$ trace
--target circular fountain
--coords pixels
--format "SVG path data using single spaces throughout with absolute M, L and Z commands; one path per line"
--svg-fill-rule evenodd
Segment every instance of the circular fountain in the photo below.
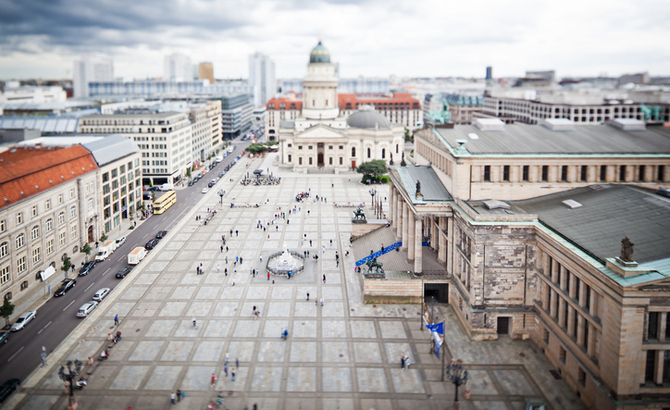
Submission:
M 268 271 L 275 275 L 289 275 L 293 276 L 304 269 L 304 257 L 296 252 L 291 252 L 284 242 L 283 251 L 277 252 L 269 257 L 266 267 Z

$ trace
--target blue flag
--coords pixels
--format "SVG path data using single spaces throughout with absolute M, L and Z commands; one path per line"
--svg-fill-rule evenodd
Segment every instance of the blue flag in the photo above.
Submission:
M 426 328 L 432 331 L 432 332 L 436 332 L 439 334 L 443 335 L 444 333 L 444 327 L 443 329 L 444 324 L 445 323 L 441 322 L 440 323 L 432 325 L 426 325 Z

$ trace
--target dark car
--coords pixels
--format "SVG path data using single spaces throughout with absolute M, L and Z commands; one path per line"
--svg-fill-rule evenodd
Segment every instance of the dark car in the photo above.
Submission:
M 162 230 L 157 233 L 155 238 L 157 239 L 161 239 L 165 237 L 167 235 L 167 231 L 166 230 Z
M 214 186 L 216 184 L 212 181 L 211 180 L 208 184 L 208 188 L 209 186 L 210 188 Z
M 189 180 L 188 186 L 190 186 L 195 185 L 193 184 L 197 181 L 194 179 L 190 181 Z
M 148 241 L 146 245 L 145 244 L 145 249 L 150 250 L 151 250 L 157 245 L 159 241 L 157 239 L 153 239 L 149 241 Z
M 116 278 L 120 278 L 121 279 L 125 278 L 126 275 L 130 273 L 131 269 L 129 267 L 125 267 L 117 272 L 116 274 Z
M 160 187 L 156 186 L 151 186 L 153 187 L 149 187 L 148 190 L 149 191 L 159 191 L 160 189 Z
M 7 343 L 9 338 L 10 332 L 4 331 L 2 332 L 0 332 L 0 344 L 5 344 Z
M 20 379 L 8 379 L 0 388 L 0 403 L 4 402 L 15 390 L 17 390 L 20 384 Z
M 95 261 L 91 261 L 87 263 L 79 270 L 78 276 L 86 276 L 92 269 L 95 265 Z
M 76 284 L 76 280 L 72 279 L 66 279 L 61 282 L 61 284 L 58 289 L 54 292 L 54 296 L 57 297 L 63 296 L 68 291 L 73 288 Z

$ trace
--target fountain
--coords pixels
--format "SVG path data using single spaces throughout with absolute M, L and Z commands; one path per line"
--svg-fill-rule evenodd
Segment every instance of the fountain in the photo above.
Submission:
M 284 242 L 283 251 L 272 254 L 268 259 L 266 269 L 274 275 L 284 275 L 288 276 L 290 272 L 291 276 L 292 276 L 300 272 L 304 269 L 304 257 L 296 252 L 291 252 Z

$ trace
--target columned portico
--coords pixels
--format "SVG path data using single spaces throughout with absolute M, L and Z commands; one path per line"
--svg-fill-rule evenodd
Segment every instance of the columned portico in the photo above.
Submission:
M 416 218 L 414 225 L 414 254 L 414 272 L 423 272 L 422 265 L 423 258 L 422 255 L 422 218 Z
M 408 217 L 409 215 L 406 231 L 408 231 L 407 242 L 408 260 L 411 261 L 415 259 L 416 248 L 416 244 L 415 239 L 418 236 L 420 242 L 421 234 L 420 230 L 418 235 L 416 235 L 415 224 L 415 216 L 411 209 L 408 213 Z M 416 221 L 420 223 L 420 219 L 417 218 Z M 405 245 L 404 242 L 403 240 L 403 245 Z M 419 248 L 419 253 L 421 250 Z
M 404 251 L 407 251 L 408 231 L 408 210 L 409 208 L 405 202 L 402 202 L 403 215 L 402 218 L 402 245 L 401 249 Z

